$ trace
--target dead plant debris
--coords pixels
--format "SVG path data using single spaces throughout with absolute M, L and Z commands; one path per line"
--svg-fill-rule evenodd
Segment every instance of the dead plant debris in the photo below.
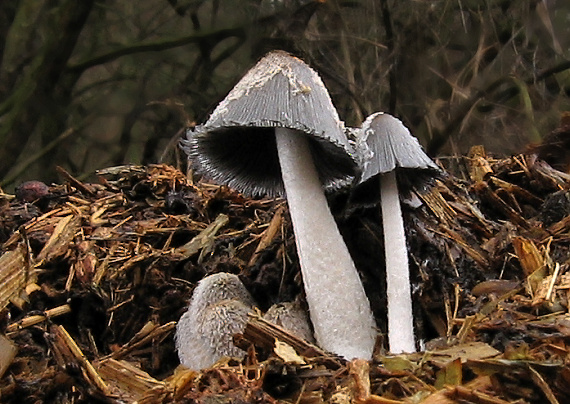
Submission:
M 426 189 L 410 188 L 410 196 L 421 202 L 403 205 L 413 274 L 416 328 L 423 345 L 420 353 L 393 356 L 386 353 L 380 339 L 372 361 L 346 361 L 292 335 L 253 313 L 244 334 L 234 336 L 235 344 L 244 350 L 243 358 L 227 358 L 200 372 L 179 367 L 172 334 L 196 283 L 206 275 L 222 271 L 238 274 L 264 311 L 274 303 L 302 298 L 302 284 L 286 205 L 282 199 L 249 199 L 227 188 L 202 181 L 190 182 L 184 174 L 167 165 L 113 167 L 98 172 L 99 184 L 84 184 L 62 170 L 64 184 L 45 188 L 35 183 L 21 189 L 15 197 L 0 193 L 0 369 L 0 400 L 4 403 L 62 402 L 155 403 L 178 402 L 217 403 L 414 403 L 437 404 L 468 403 L 570 403 L 570 177 L 531 154 L 493 160 L 478 146 L 467 156 L 439 161 L 446 173 Z M 333 210 L 364 282 L 379 328 L 385 333 L 386 307 L 381 219 L 376 199 L 359 204 L 358 198 L 342 194 L 331 199 Z

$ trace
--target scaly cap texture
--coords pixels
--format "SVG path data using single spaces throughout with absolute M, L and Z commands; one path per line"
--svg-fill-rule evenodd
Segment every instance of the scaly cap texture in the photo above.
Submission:
M 439 171 L 439 167 L 426 155 L 418 141 L 403 124 L 400 120 L 388 114 L 380 112 L 369 116 L 362 125 L 357 142 L 362 171 L 360 180 L 360 184 L 375 176 L 400 168 L 427 170 Z
M 336 189 L 348 184 L 357 171 L 352 149 L 344 133 L 344 127 L 321 79 L 316 72 L 301 60 L 283 51 L 274 51 L 265 56 L 252 68 L 245 75 L 216 108 L 206 123 L 187 133 L 187 140 L 182 141 L 182 146 L 199 171 L 214 179 L 246 194 L 257 196 L 265 194 L 272 196 L 284 194 L 273 129 L 277 126 L 301 131 L 311 138 L 310 145 L 321 182 L 326 189 Z
M 313 333 L 309 324 L 309 320 L 307 312 L 302 308 L 298 302 L 285 302 L 272 305 L 264 315 L 263 318 L 272 323 L 281 327 L 294 335 L 311 343 L 314 343 Z
M 223 356 L 239 356 L 244 352 L 234 346 L 232 338 L 235 333 L 242 332 L 247 320 L 247 315 L 255 305 L 252 297 L 237 276 L 229 273 L 218 273 L 206 277 L 200 281 L 194 291 L 187 310 L 178 321 L 175 336 L 177 352 L 181 362 L 184 366 L 197 370 L 211 366 Z

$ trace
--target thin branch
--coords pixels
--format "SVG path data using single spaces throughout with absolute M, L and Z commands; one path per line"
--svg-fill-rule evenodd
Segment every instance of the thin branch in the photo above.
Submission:
M 527 84 L 531 84 L 535 82 L 544 80 L 555 74 L 565 71 L 570 69 L 570 61 L 567 60 L 559 64 L 546 69 L 539 73 L 535 78 L 527 80 L 525 83 Z
M 382 18 L 386 36 L 386 42 L 390 57 L 394 61 L 390 64 L 389 77 L 389 84 L 390 88 L 389 101 L 389 106 L 388 111 L 390 114 L 394 114 L 396 109 L 398 90 L 397 86 L 396 63 L 396 58 L 394 50 L 395 49 L 393 24 L 389 5 L 387 0 L 382 0 L 381 5 Z
M 56 138 L 50 142 L 41 150 L 20 163 L 0 182 L 0 186 L 3 187 L 12 183 L 25 171 L 33 164 L 39 160 L 48 153 L 50 152 L 62 142 L 76 132 L 76 128 L 71 127 L 67 129 Z
M 429 155 L 436 155 L 440 148 L 444 145 L 455 130 L 459 128 L 465 117 L 474 105 L 480 100 L 490 95 L 504 83 L 509 81 L 509 77 L 500 77 L 500 78 L 490 83 L 485 89 L 477 91 L 469 98 L 459 105 L 455 111 L 454 115 L 442 132 L 434 134 L 434 136 L 429 143 L 427 147 L 427 151 Z
M 244 27 L 236 27 L 234 28 L 228 28 L 206 33 L 198 33 L 178 38 L 166 40 L 127 45 L 90 59 L 85 60 L 73 65 L 69 65 L 66 69 L 72 72 L 81 72 L 91 67 L 112 61 L 123 56 L 144 52 L 157 52 L 203 41 L 214 41 L 218 42 L 224 39 L 231 37 L 245 38 L 246 32 Z
M 445 129 L 434 137 L 429 143 L 427 150 L 430 155 L 436 155 L 440 148 L 444 145 L 455 130 L 460 127 L 466 115 L 476 103 L 483 99 L 491 97 L 500 86 L 512 80 L 509 76 L 503 76 L 490 83 L 485 89 L 477 91 L 469 98 L 462 103 L 455 111 L 454 115 Z M 525 85 L 532 85 L 544 80 L 553 75 L 561 72 L 570 69 L 570 61 L 565 61 L 557 65 L 546 69 L 534 77 L 524 80 Z M 509 94 L 508 89 L 499 93 L 495 98 Z M 518 94 L 518 92 L 512 92 L 512 95 L 502 100 L 504 102 Z

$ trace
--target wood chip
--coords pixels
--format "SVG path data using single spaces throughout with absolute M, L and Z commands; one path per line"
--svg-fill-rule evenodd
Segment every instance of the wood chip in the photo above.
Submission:
M 187 259 L 201 251 L 205 251 L 207 253 L 211 248 L 213 244 L 214 238 L 218 231 L 229 222 L 228 216 L 224 214 L 220 214 L 213 223 L 212 223 L 186 244 L 174 250 L 174 252 L 180 255 L 180 259 Z
M 7 332 L 14 332 L 19 330 L 25 328 L 35 325 L 44 321 L 48 319 L 54 318 L 71 312 L 71 307 L 67 304 L 65 304 L 45 311 L 43 315 L 36 315 L 28 316 L 16 322 L 9 325 L 6 329 Z
M 110 392 L 108 387 L 91 363 L 85 356 L 73 338 L 69 334 L 63 326 L 53 325 L 50 329 L 52 334 L 55 336 L 55 345 L 58 346 L 63 354 L 68 353 L 72 354 L 66 360 L 77 362 L 85 373 L 86 376 L 91 383 L 95 386 L 104 394 L 109 394 Z
M 149 390 L 159 387 L 164 387 L 165 383 L 155 379 L 135 365 L 123 360 L 119 361 L 111 358 L 99 362 L 96 366 L 98 373 L 105 382 L 109 388 L 110 393 L 122 400 L 127 400 L 131 402 L 139 400 Z
M 35 273 L 30 271 L 30 267 L 28 262 L 27 249 L 24 242 L 20 242 L 14 250 L 6 252 L 0 256 L 0 309 L 6 308 L 11 298 L 18 296 L 23 289 L 30 283 L 35 282 Z
M 0 334 L 0 378 L 2 377 L 14 359 L 18 350 L 11 340 L 10 340 L 5 336 Z
M 38 261 L 48 261 L 48 262 L 57 257 L 65 254 L 68 250 L 68 246 L 73 240 L 80 226 L 81 218 L 75 215 L 68 215 L 58 220 L 57 224 L 50 238 L 37 256 Z

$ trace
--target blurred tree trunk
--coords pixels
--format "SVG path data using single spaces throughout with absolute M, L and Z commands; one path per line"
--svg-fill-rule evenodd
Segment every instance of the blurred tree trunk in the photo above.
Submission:
M 4 177 L 23 152 L 27 142 L 34 132 L 39 131 L 45 140 L 51 140 L 60 134 L 65 129 L 65 120 L 62 115 L 78 75 L 64 76 L 66 65 L 84 25 L 94 5 L 94 0 L 60 0 L 52 1 L 23 0 L 19 1 L 4 1 L 0 6 L 2 16 L 13 14 L 13 19 L 4 37 L 2 63 L 0 67 L 0 144 L 0 177 Z
M 10 27 L 14 18 L 17 6 L 18 0 L 5 0 L 0 6 L 0 38 L 6 38 Z M 0 41 L 0 66 L 2 65 L 2 61 L 4 58 L 5 41 Z M 6 87 L 8 83 L 4 82 L 0 76 L 0 95 L 5 93 Z
M 323 78 L 340 115 L 348 126 L 359 126 L 365 115 L 375 111 L 388 111 L 401 118 L 425 144 L 431 153 L 467 150 L 471 144 L 484 144 L 490 151 L 511 152 L 521 149 L 530 138 L 557 125 L 559 111 L 568 109 L 570 29 L 565 18 L 569 7 L 556 4 L 556 10 L 540 8 L 541 2 L 437 2 L 410 2 L 357 0 L 243 0 L 229 3 L 216 0 L 143 0 L 135 3 L 86 0 L 0 0 L 0 186 L 10 187 L 26 179 L 54 180 L 54 165 L 62 165 L 78 176 L 107 165 L 157 161 L 180 128 L 202 120 L 252 64 L 269 50 L 282 48 L 307 61 Z M 450 146 L 449 138 L 459 146 Z

